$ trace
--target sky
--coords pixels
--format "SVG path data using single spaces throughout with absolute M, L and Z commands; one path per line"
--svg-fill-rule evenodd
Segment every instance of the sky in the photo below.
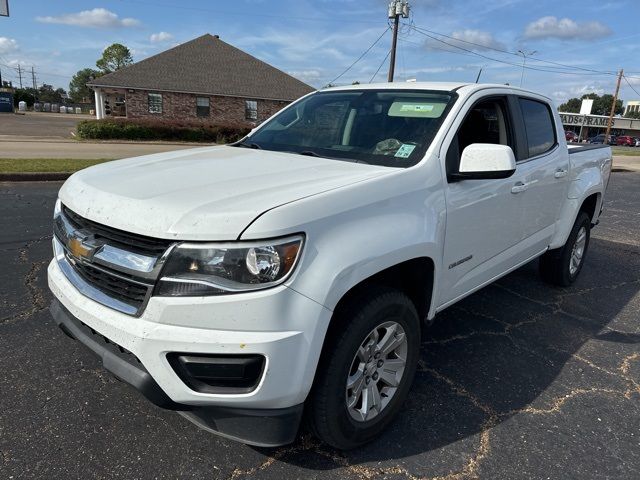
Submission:
M 138 61 L 206 33 L 217 34 L 225 41 L 318 88 L 328 84 L 348 84 L 355 82 L 386 81 L 391 34 L 388 23 L 386 0 L 179 0 L 9 0 L 10 17 L 0 17 L 0 67 L 3 78 L 18 83 L 16 67 L 20 65 L 29 72 L 34 67 L 38 84 L 46 83 L 67 89 L 72 75 L 81 68 L 93 67 L 105 47 L 117 41 L 128 46 Z M 640 34 L 637 29 L 640 7 L 639 0 L 410 0 L 411 16 L 403 20 L 399 33 L 395 81 L 451 81 L 474 82 L 482 67 L 481 82 L 519 84 L 547 95 L 559 103 L 588 92 L 613 93 L 616 82 L 615 71 L 625 68 L 620 97 L 625 100 L 640 100 Z M 522 79 L 523 56 L 519 51 L 526 55 L 526 68 Z

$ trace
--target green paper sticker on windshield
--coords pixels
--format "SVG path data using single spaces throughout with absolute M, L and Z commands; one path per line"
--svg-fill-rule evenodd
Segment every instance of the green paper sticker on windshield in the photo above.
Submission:
M 403 144 L 396 152 L 394 156 L 396 157 L 403 158 L 408 158 L 416 147 L 416 145 L 408 144 Z

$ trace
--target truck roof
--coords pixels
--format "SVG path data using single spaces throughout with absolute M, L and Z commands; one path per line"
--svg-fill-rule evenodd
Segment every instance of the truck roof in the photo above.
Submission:
M 464 89 L 464 93 L 468 95 L 474 92 L 488 87 L 508 89 L 521 92 L 537 95 L 545 98 L 551 102 L 547 96 L 534 91 L 510 85 L 489 83 L 450 82 L 399 82 L 383 83 L 360 84 L 330 87 L 319 90 L 324 91 L 352 90 L 387 89 L 427 90 L 451 91 Z

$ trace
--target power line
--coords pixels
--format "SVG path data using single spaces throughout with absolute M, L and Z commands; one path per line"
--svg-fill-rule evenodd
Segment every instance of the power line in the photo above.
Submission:
M 372 83 L 375 78 L 384 64 L 385 64 L 387 59 L 391 53 L 392 51 L 393 50 L 389 50 L 385 56 L 383 60 L 380 64 L 378 68 L 374 74 L 369 81 L 369 83 Z
M 447 35 L 442 33 L 433 31 L 422 27 L 417 27 L 413 24 L 413 28 L 435 35 L 437 35 L 459 42 L 506 54 L 518 57 L 518 53 L 487 45 L 477 43 Z M 588 72 L 611 75 L 615 75 L 618 73 L 611 71 L 603 71 L 574 65 L 570 65 L 540 58 L 530 58 L 533 61 L 559 66 L 565 68 L 569 68 Z
M 629 87 L 630 88 L 634 91 L 637 96 L 640 97 L 640 93 L 635 89 L 629 81 L 627 77 L 628 76 L 623 75 L 622 78 L 624 78 L 625 81 Z
M 344 75 L 364 57 L 383 37 L 387 32 L 391 28 L 388 26 L 382 33 L 363 53 L 348 67 L 341 73 L 336 77 L 327 84 L 332 84 Z
M 522 64 L 519 64 L 501 59 L 494 58 L 466 48 L 448 42 L 424 32 L 418 27 L 413 26 L 414 30 L 427 37 L 456 49 L 458 49 L 474 55 L 491 61 L 505 64 L 521 68 L 523 68 Z M 611 75 L 607 72 L 603 72 L 595 73 L 557 70 L 553 70 L 529 66 L 523 67 L 530 70 L 552 73 L 572 75 Z M 457 51 L 452 53 L 458 53 Z

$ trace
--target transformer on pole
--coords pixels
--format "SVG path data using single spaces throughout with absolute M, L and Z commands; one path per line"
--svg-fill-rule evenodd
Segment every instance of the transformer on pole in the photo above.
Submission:
M 394 20 L 392 45 L 391 49 L 389 70 L 388 75 L 388 82 L 393 82 L 395 67 L 395 61 L 397 45 L 397 38 L 399 27 L 399 21 L 400 17 L 408 19 L 410 10 L 408 0 L 393 0 L 389 3 L 388 10 L 388 18 Z

